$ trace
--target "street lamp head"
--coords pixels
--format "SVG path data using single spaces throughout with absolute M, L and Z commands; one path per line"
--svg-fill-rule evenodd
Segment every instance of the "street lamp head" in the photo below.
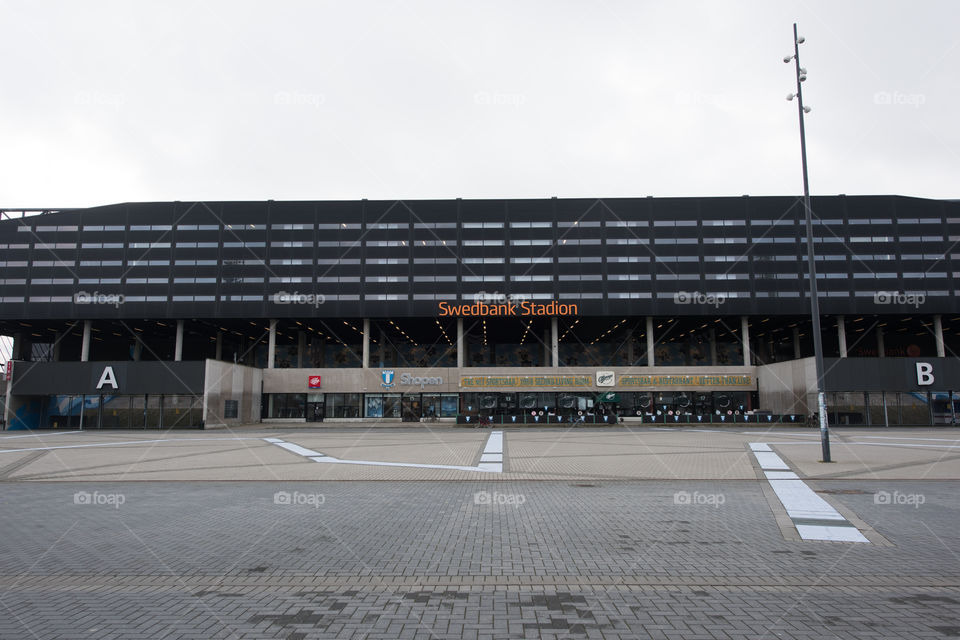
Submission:
M 812 109 L 812 108 L 808 106 L 804 106 L 803 109 L 804 113 L 810 113 Z
M 807 76 L 803 74 L 802 73 L 799 77 L 799 81 L 802 82 L 804 82 L 807 78 Z
M 789 63 L 793 58 L 792 54 L 791 56 L 786 56 L 783 58 L 783 62 L 785 63 Z
M 802 75 L 806 75 L 807 74 L 807 70 L 805 68 L 801 67 L 799 70 Z
M 805 38 L 801 36 L 797 38 L 797 44 L 802 44 L 805 42 Z
M 791 93 L 786 96 L 786 100 L 788 101 L 792 101 L 796 95 L 792 93 Z

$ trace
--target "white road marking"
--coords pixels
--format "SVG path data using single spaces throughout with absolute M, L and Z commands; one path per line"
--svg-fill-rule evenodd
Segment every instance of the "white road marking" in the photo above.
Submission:
M 775 453 L 771 451 L 753 451 L 756 458 L 762 469 L 767 470 L 790 470 L 789 466 Z
M 898 443 L 885 443 L 854 441 L 834 443 L 834 444 L 845 445 L 885 446 L 894 447 L 949 449 L 960 448 L 960 445 L 946 445 L 924 444 Z M 805 442 L 785 441 L 783 442 L 772 442 L 766 443 L 779 446 L 786 445 L 796 445 L 819 446 L 820 442 Z
M 928 438 L 895 437 L 891 436 L 856 435 L 857 438 L 878 439 L 901 440 L 933 441 L 954 442 L 960 442 L 960 439 L 950 439 Z
M 771 486 L 803 540 L 869 543 L 868 539 L 828 503 L 795 475 L 776 453 L 771 451 L 768 443 L 750 443 L 750 447 Z M 837 525 L 824 524 L 833 522 Z
M 295 444 L 283 441 L 274 442 L 272 443 L 289 451 L 305 457 L 323 456 L 323 454 L 303 447 Z
M 503 468 L 503 431 L 492 431 L 481 455 L 480 463 L 476 466 L 446 465 L 432 464 L 391 462 L 362 460 L 351 460 L 341 459 L 308 449 L 292 443 L 286 442 L 278 438 L 263 438 L 261 439 L 281 447 L 291 452 L 319 463 L 396 467 L 419 468 L 501 473 Z
M 0 439 L 6 439 L 23 438 L 30 437 L 53 436 L 66 435 L 64 434 L 82 433 L 78 429 L 73 431 L 65 431 L 61 432 L 59 431 L 39 433 L 31 434 L 8 436 L 0 436 Z
M 147 444 L 167 442 L 200 441 L 220 441 L 225 442 L 247 440 L 262 440 L 262 438 L 253 437 L 243 438 L 183 438 L 159 439 L 97 443 L 93 443 L 76 445 L 61 445 L 53 446 L 0 450 L 0 453 L 10 453 L 32 451 L 97 447 L 108 447 L 135 444 Z

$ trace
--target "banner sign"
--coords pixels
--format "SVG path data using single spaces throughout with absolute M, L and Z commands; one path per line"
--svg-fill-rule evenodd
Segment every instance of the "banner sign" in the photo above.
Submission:
M 617 383 L 621 386 L 641 386 L 645 387 L 670 386 L 699 386 L 708 387 L 712 386 L 737 387 L 754 387 L 753 376 L 749 375 L 729 374 L 720 374 L 718 375 L 621 375 Z
M 465 376 L 461 378 L 461 387 L 468 388 L 543 387 L 591 387 L 593 383 L 592 375 L 574 375 L 572 376 Z

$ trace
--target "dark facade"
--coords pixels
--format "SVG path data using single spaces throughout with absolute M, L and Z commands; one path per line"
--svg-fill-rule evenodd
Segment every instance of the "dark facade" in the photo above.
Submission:
M 726 368 L 732 374 L 812 355 L 802 199 L 791 197 L 383 201 L 133 203 L 51 212 L 0 222 L 0 335 L 15 336 L 15 361 L 130 363 L 132 379 L 149 375 L 143 364 L 211 359 L 262 368 L 333 369 L 402 367 L 421 372 L 479 367 L 536 371 L 552 368 L 614 368 L 619 376 L 635 367 Z M 960 250 L 960 202 L 891 196 L 813 197 L 815 245 L 826 357 L 893 361 L 898 358 L 950 358 L 960 351 Z M 481 315 L 463 307 L 480 302 L 489 308 L 531 305 L 540 313 Z M 72 393 L 50 390 L 65 368 L 28 393 Z M 867 391 L 842 386 L 843 376 L 827 377 L 831 391 Z M 762 410 L 755 386 L 745 405 Z M 936 389 L 960 389 L 950 374 Z

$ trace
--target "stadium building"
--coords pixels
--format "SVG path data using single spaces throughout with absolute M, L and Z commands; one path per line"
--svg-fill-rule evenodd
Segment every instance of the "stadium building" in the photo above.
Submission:
M 182 202 L 136 203 L 63 210 L 6 210 L 0 228 L 0 334 L 13 337 L 4 408 L 6 428 L 135 428 L 206 427 L 263 421 L 434 421 L 557 424 L 576 422 L 690 423 L 797 422 L 813 410 L 816 392 L 802 199 L 789 197 L 263 202 Z M 812 199 L 828 407 L 832 424 L 898 425 L 953 424 L 960 401 L 960 249 L 960 202 L 891 196 L 831 196 Z

